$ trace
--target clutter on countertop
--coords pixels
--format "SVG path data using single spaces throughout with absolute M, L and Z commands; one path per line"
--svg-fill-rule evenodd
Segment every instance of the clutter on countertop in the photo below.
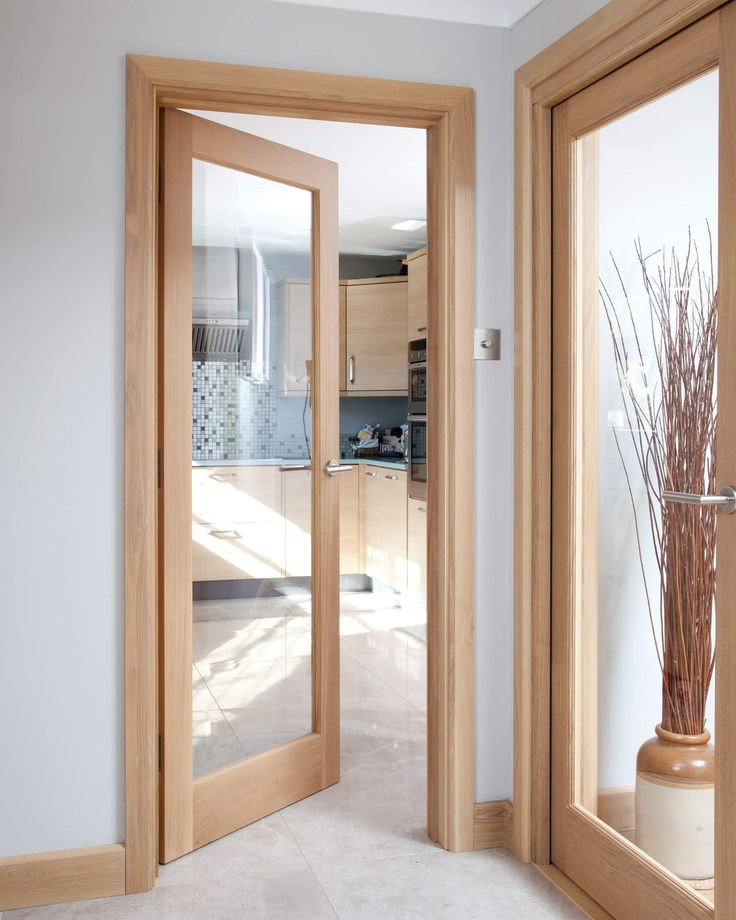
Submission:
M 404 460 L 405 454 L 407 425 L 396 426 L 390 429 L 384 429 L 379 425 L 366 424 L 362 426 L 358 433 L 348 440 L 354 457 L 359 458 L 371 457 L 375 458 Z

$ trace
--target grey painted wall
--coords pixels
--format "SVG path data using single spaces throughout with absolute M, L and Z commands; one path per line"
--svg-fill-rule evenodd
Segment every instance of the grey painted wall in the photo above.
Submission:
M 477 797 L 486 800 L 511 793 L 511 626 L 512 314 L 510 276 L 508 131 L 511 106 L 508 33 L 502 30 L 270 3 L 265 0 L 129 0 L 125 4 L 104 0 L 4 0 L 0 12 L 0 114 L 5 130 L 0 155 L 0 273 L 7 348 L 0 364 L 0 385 L 5 396 L 0 457 L 2 510 L 0 677 L 1 788 L 13 791 L 0 799 L 0 856 L 123 840 L 123 270 L 124 248 L 124 53 L 134 52 L 473 86 L 478 93 L 478 320 L 503 329 L 507 346 L 504 361 L 478 369 L 478 558 Z M 37 372 L 27 384 L 29 360 Z

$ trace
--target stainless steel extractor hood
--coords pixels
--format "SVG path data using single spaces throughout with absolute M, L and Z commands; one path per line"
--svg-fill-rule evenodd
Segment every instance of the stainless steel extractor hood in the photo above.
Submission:
M 234 318 L 200 317 L 195 316 L 192 320 L 192 357 L 200 359 L 239 359 L 249 357 L 248 331 L 250 322 L 247 318 Z

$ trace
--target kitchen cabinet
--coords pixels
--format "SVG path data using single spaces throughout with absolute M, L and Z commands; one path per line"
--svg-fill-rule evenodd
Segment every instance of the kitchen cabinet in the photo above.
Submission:
M 427 251 L 426 247 L 407 256 L 405 263 L 408 267 L 408 341 L 426 338 L 428 323 L 428 298 Z
M 254 578 L 303 577 L 311 575 L 311 470 L 274 464 L 245 466 L 194 467 L 192 471 L 192 573 L 194 582 Z M 356 464 L 351 471 L 338 476 L 340 510 L 340 572 L 345 575 L 365 573 L 386 585 L 404 591 L 407 585 L 407 475 L 404 470 Z
M 223 466 L 219 467 L 193 467 L 192 475 L 192 581 L 203 581 L 282 577 L 284 569 L 284 547 L 280 469 L 273 466 Z
M 361 514 L 360 491 L 360 473 L 365 467 L 355 464 L 349 473 L 339 474 L 340 528 L 340 573 L 344 575 L 363 573 L 363 564 L 361 552 Z
M 407 392 L 407 371 L 406 327 L 407 321 L 407 277 L 341 281 L 339 289 L 339 387 L 341 395 L 400 395 Z M 307 361 L 311 356 L 311 286 L 307 280 L 291 279 L 279 284 L 279 298 L 281 307 L 279 345 L 279 390 L 282 395 L 304 396 L 307 390 Z
M 407 503 L 407 593 L 412 603 L 422 606 L 426 605 L 427 540 L 426 501 L 409 497 Z
M 205 523 L 192 520 L 192 578 L 194 582 L 262 578 L 283 577 L 284 530 L 282 522 L 247 522 L 217 521 Z
M 339 313 L 340 317 L 339 340 L 339 389 L 341 395 L 346 395 L 347 387 L 347 329 L 346 331 L 347 317 L 346 309 L 347 303 L 346 284 L 341 282 L 339 289 Z
M 362 466 L 360 470 L 363 514 L 363 542 L 366 574 L 380 582 L 402 592 L 406 590 L 407 534 L 407 475 L 405 471 L 373 466 Z
M 280 283 L 278 287 L 280 308 L 279 325 L 279 387 L 281 395 L 305 395 L 307 391 L 307 360 L 311 359 L 312 345 L 311 322 L 311 285 L 308 280 L 292 279 Z
M 346 298 L 346 326 L 347 390 L 349 394 L 360 393 L 399 395 L 407 392 L 407 354 L 406 339 L 407 317 L 407 280 L 405 276 L 365 281 L 351 281 L 347 283 Z
M 286 576 L 307 576 L 311 574 L 311 471 L 282 469 L 282 486 L 285 548 L 284 555 Z M 361 571 L 359 473 L 360 467 L 356 465 L 350 472 L 339 474 L 340 574 L 357 574 Z
M 283 518 L 284 522 L 284 544 L 285 576 L 290 577 L 309 576 L 311 572 L 311 502 L 312 474 L 310 470 L 284 467 L 281 471 Z
M 217 521 L 236 522 L 280 521 L 282 505 L 280 471 L 277 466 L 212 466 L 192 467 L 192 513 L 195 520 L 207 523 Z

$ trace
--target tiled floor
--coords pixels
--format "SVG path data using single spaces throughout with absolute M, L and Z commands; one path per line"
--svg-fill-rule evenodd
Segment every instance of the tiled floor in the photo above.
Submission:
M 318 920 L 435 920 L 553 920 L 580 918 L 584 916 L 532 868 L 517 863 L 503 850 L 451 855 L 427 841 L 424 829 L 425 797 L 425 646 L 421 612 L 399 607 L 395 595 L 356 594 L 342 597 L 342 780 L 337 785 L 161 868 L 157 888 L 143 895 L 7 912 L 2 920 L 96 918 L 100 920 Z M 196 749 L 200 771 L 275 740 L 268 732 L 301 733 L 304 709 L 299 697 L 304 685 L 308 603 L 304 598 L 265 598 L 244 607 L 241 601 L 199 606 L 195 635 L 195 722 L 202 729 Z M 279 666 L 280 681 L 243 663 L 253 656 L 253 636 Z

